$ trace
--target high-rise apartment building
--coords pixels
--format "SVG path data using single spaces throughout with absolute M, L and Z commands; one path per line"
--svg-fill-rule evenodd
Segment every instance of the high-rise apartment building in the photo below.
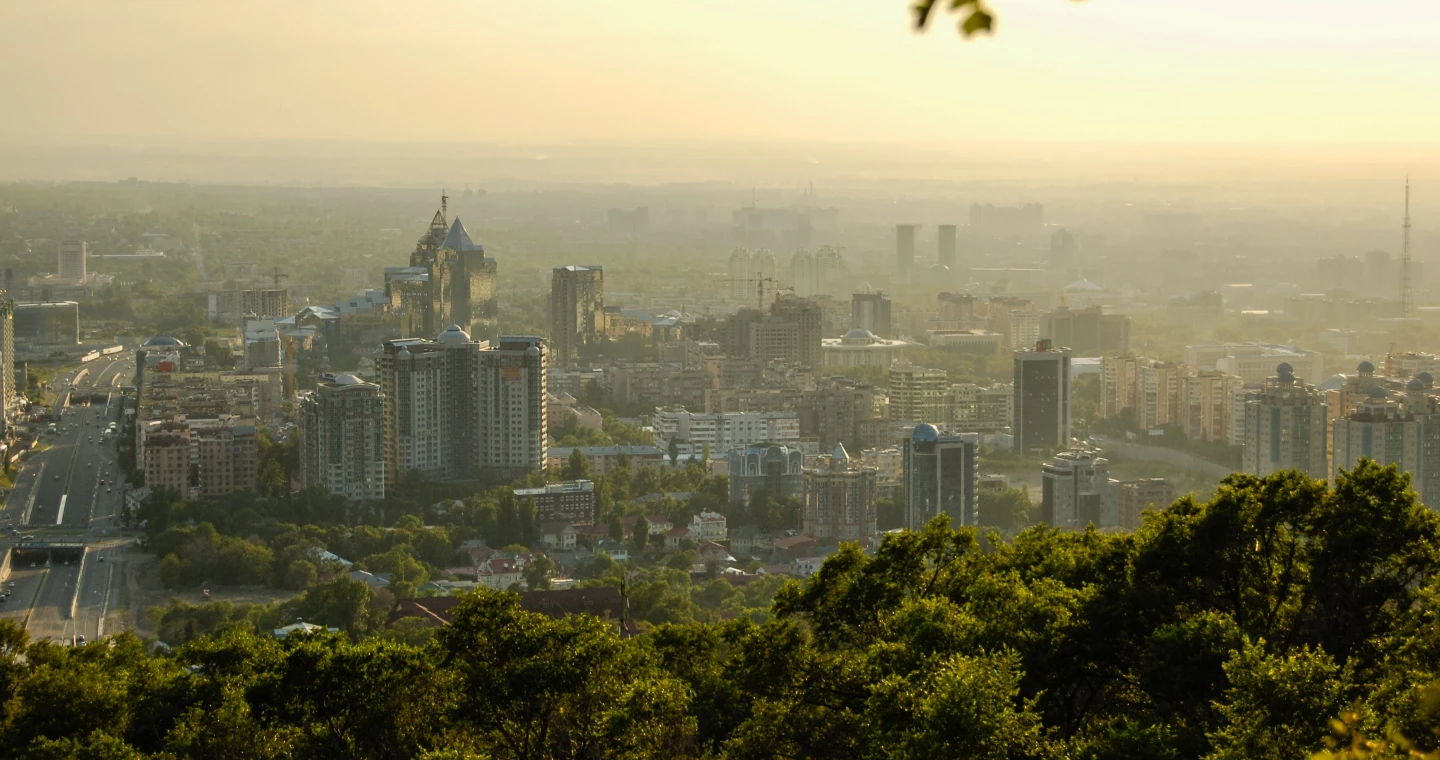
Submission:
M 924 368 L 905 362 L 890 366 L 888 373 L 888 385 L 890 414 L 891 420 L 904 421 L 927 422 L 944 426 L 949 421 L 949 389 L 948 375 L 945 370 Z
M 1042 465 L 1041 520 L 1051 527 L 1083 528 L 1092 524 L 1099 528 L 1117 527 L 1120 523 L 1116 482 L 1108 478 L 1108 461 L 1093 450 L 1070 450 L 1057 454 Z
M 889 296 L 883 292 L 854 293 L 852 297 L 852 320 L 851 327 L 864 329 L 881 338 L 892 338 L 891 303 Z
M 1129 349 L 1131 320 L 1128 316 L 1117 314 L 1106 314 L 1100 306 L 1094 306 L 1077 309 L 1063 306 L 1046 314 L 1040 320 L 1040 337 L 1051 339 L 1055 344 L 1069 347 L 1075 356 L 1101 356 L 1126 354 Z
M 1101 381 L 1100 416 L 1105 419 L 1115 418 L 1125 409 L 1135 409 L 1139 406 L 1140 370 L 1148 362 L 1132 354 L 1118 356 L 1101 356 Z
M 438 481 L 484 477 L 502 478 L 541 469 L 547 409 L 546 400 L 545 346 L 540 339 L 503 337 L 493 342 L 475 341 L 457 325 L 452 325 L 431 341 L 410 338 L 386 341 L 377 362 L 377 375 L 386 400 L 385 423 L 387 472 L 393 481 L 414 470 Z M 539 423 L 539 434 L 529 427 Z
M 720 342 L 727 356 L 764 362 L 781 361 L 817 368 L 823 365 L 822 343 L 823 311 L 814 301 L 789 294 L 780 297 L 766 313 L 755 309 L 742 309 L 725 320 Z
M 839 443 L 858 451 L 875 444 L 867 434 L 876 427 L 883 415 L 884 392 L 874 386 L 849 379 L 836 377 L 823 379 L 814 391 L 805 392 L 797 411 L 800 415 L 802 434 L 816 436 L 822 449 L 831 449 Z
M 998 384 L 986 387 L 971 383 L 952 384 L 950 391 L 951 420 L 950 427 L 957 432 L 993 432 L 1013 427 L 1014 393 L 1010 384 Z
M 83 240 L 63 240 L 58 244 L 56 273 L 58 279 L 77 283 L 85 280 L 87 276 L 87 243 Z
M 553 269 L 550 301 L 551 317 L 551 352 L 556 366 L 569 366 L 578 360 L 581 347 L 594 341 L 604 333 L 605 327 L 603 271 L 600 266 L 561 266 Z
M 792 285 L 796 295 L 808 298 L 824 295 L 834 288 L 844 267 L 843 259 L 836 248 L 826 246 L 813 253 L 803 249 L 796 252 L 792 257 L 791 263 Z
M 985 330 L 1004 336 L 1009 347 L 1014 351 L 1029 348 L 1042 338 L 1041 331 L 1041 316 L 1030 299 L 1014 297 L 991 297 L 983 306 L 985 314 Z
M 983 317 L 977 315 L 977 299 L 973 294 L 940 292 L 937 299 L 937 309 L 936 330 L 962 330 L 971 329 L 982 325 L 984 321 Z
M 1177 363 L 1153 362 L 1140 367 L 1136 414 L 1137 424 L 1143 429 L 1148 430 L 1171 424 L 1179 424 L 1182 398 L 1181 389 L 1185 368 Z
M 747 301 L 753 302 L 757 298 L 754 287 L 755 272 L 752 270 L 751 253 L 747 248 L 735 248 L 730 255 L 728 271 L 729 277 L 729 294 L 732 299 L 743 303 Z
M 1430 389 L 1422 379 L 1414 378 L 1409 381 L 1403 394 L 1392 394 L 1379 384 L 1350 412 L 1333 420 L 1333 452 L 1331 477 L 1337 477 L 1342 470 L 1352 470 L 1362 456 L 1383 465 L 1393 464 L 1411 476 L 1411 485 L 1423 503 L 1433 507 L 1440 504 L 1440 416 L 1436 398 L 1429 395 Z
M 145 432 L 141 454 L 146 486 L 153 491 L 165 490 L 182 499 L 189 497 L 191 452 L 190 429 L 184 422 L 164 422 Z
M 1163 510 L 1171 504 L 1174 498 L 1173 488 L 1165 478 L 1149 478 L 1133 481 L 1120 482 L 1118 486 L 1118 499 L 1119 527 L 1126 530 L 1137 530 L 1141 525 L 1143 512 L 1150 509 Z
M 877 536 L 876 504 L 878 484 L 878 469 L 864 465 L 849 456 L 843 446 L 838 446 L 830 457 L 821 458 L 814 466 L 805 470 L 805 505 L 802 517 L 802 533 L 823 543 L 834 541 L 866 541 Z
M 938 263 L 948 268 L 952 272 L 956 270 L 958 264 L 957 253 L 957 226 L 952 224 L 943 224 L 938 226 Z
M 1327 447 L 1327 409 L 1324 393 L 1298 379 L 1289 363 L 1280 363 L 1275 376 L 1268 379 L 1262 389 L 1250 395 L 1245 406 L 1245 429 L 1242 470 L 1262 477 L 1284 469 L 1297 469 L 1314 478 L 1327 478 L 1330 474 Z
M 1049 341 L 1041 340 L 1036 343 L 1034 350 L 1014 352 L 1014 443 L 1016 451 L 1025 454 L 1046 454 L 1068 445 L 1070 436 L 1070 353 L 1068 349 L 1055 347 Z
M 478 428 L 477 433 L 478 475 L 494 479 L 511 479 L 544 469 L 547 450 L 547 380 L 548 350 L 543 338 L 528 336 L 502 336 L 497 343 L 479 352 L 476 380 L 476 398 L 478 405 Z
M 911 436 L 902 439 L 902 476 L 905 507 L 905 527 L 918 531 L 932 518 L 941 514 L 949 515 L 953 527 L 979 525 L 978 504 L 978 439 L 972 435 L 942 435 L 935 426 L 923 423 L 916 426 Z
M 301 484 L 303 488 L 317 487 L 352 501 L 377 501 L 384 498 L 386 485 L 385 400 L 379 385 L 365 382 L 349 374 L 322 377 L 315 391 L 299 398 L 298 425 Z
M 414 338 L 405 338 L 384 342 L 377 364 L 377 376 L 385 399 L 386 471 L 393 482 L 414 471 L 432 479 L 441 480 L 466 475 L 469 468 L 456 461 L 450 439 L 450 420 L 464 418 L 463 411 L 451 407 L 456 394 L 452 392 L 450 366 L 453 356 L 442 343 Z
M 1240 378 L 1217 371 L 1208 371 L 1186 376 L 1182 380 L 1179 423 L 1183 432 L 1191 440 L 1226 442 L 1230 441 L 1235 392 L 1244 385 Z
M 200 498 L 210 500 L 223 498 L 237 491 L 256 492 L 258 480 L 258 429 L 251 419 L 250 424 L 234 421 L 224 421 L 214 426 L 199 426 L 192 428 L 191 438 L 198 464 L 198 489 Z
M 911 224 L 897 224 L 896 229 L 896 247 L 897 269 L 902 278 L 907 278 L 914 269 L 916 236 L 919 225 Z

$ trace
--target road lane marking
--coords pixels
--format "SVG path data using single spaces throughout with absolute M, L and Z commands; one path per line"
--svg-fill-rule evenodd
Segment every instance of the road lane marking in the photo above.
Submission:
M 67 500 L 69 494 L 62 494 L 57 512 L 56 524 L 57 526 L 62 524 Z

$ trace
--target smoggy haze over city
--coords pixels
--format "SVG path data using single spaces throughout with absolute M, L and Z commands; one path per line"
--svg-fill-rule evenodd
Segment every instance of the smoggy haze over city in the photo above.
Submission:
M 1440 23 L 1440 9 L 1431 3 L 1292 0 L 1158 3 L 1141 0 L 996 0 L 997 34 L 964 42 L 943 14 L 923 35 L 914 33 L 907 4 L 893 0 L 694 3 L 652 0 L 541 4 L 451 0 L 419 3 L 263 0 L 241 3 L 99 2 L 9 3 L 0 8 L 0 71 L 7 116 L 0 128 L 0 177 L 30 179 L 105 178 L 118 171 L 165 179 L 406 184 L 432 180 L 380 159 L 459 154 L 477 161 L 469 174 L 537 180 L 794 182 L 845 176 L 1049 181 L 1275 182 L 1301 190 L 1338 182 L 1389 183 L 1406 171 L 1423 175 L 1440 157 L 1440 49 L 1426 35 Z M 318 156 L 367 158 L 365 166 L 327 166 Z M 236 156 L 274 159 L 261 173 L 252 161 L 220 161 Z

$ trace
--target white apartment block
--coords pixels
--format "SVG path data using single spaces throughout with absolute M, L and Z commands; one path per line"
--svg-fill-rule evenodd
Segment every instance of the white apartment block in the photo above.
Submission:
M 1318 384 L 1324 380 L 1323 356 L 1317 352 L 1286 345 L 1253 343 L 1227 343 L 1221 344 L 1187 346 L 1184 363 L 1198 371 L 1217 370 L 1241 377 L 1245 385 L 1256 387 L 1263 386 L 1280 362 L 1291 364 L 1295 377 L 1304 382 Z
M 687 443 L 694 447 L 709 445 L 712 452 L 721 452 L 758 443 L 778 443 L 797 447 L 800 440 L 800 425 L 798 415 L 794 412 L 734 413 L 694 413 L 681 409 L 659 409 L 653 417 L 652 422 L 658 445 L 665 450 L 670 442 Z

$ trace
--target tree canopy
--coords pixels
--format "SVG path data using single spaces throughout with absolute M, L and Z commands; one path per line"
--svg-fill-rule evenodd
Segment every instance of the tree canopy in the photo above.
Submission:
M 1130 534 L 1028 528 L 1009 541 L 982 541 L 973 528 L 952 529 L 941 517 L 920 531 L 890 534 L 872 554 L 848 543 L 804 583 L 771 578 L 736 586 L 721 578 L 693 582 L 687 569 L 628 569 L 611 560 L 587 584 L 620 585 L 640 633 L 628 638 L 617 621 L 588 615 L 556 618 L 523 610 L 516 594 L 484 590 L 465 596 L 443 628 L 414 621 L 390 626 L 365 585 L 342 581 L 311 589 L 293 612 L 343 630 L 276 640 L 255 632 L 263 612 L 238 606 L 217 611 L 170 654 L 156 654 L 128 633 L 77 649 L 30 641 L 12 623 L 0 622 L 0 744 L 13 756 L 48 758 L 893 758 L 1302 760 L 1322 751 L 1330 758 L 1432 757 L 1440 739 L 1440 518 L 1417 502 L 1406 475 L 1365 461 L 1330 487 L 1291 471 L 1263 478 L 1234 474 L 1204 503 L 1183 498 Z M 186 611 L 178 606 L 161 617 L 161 631 L 175 631 Z M 765 614 L 745 612 L 774 594 Z M 737 613 L 697 615 L 697 605 Z

